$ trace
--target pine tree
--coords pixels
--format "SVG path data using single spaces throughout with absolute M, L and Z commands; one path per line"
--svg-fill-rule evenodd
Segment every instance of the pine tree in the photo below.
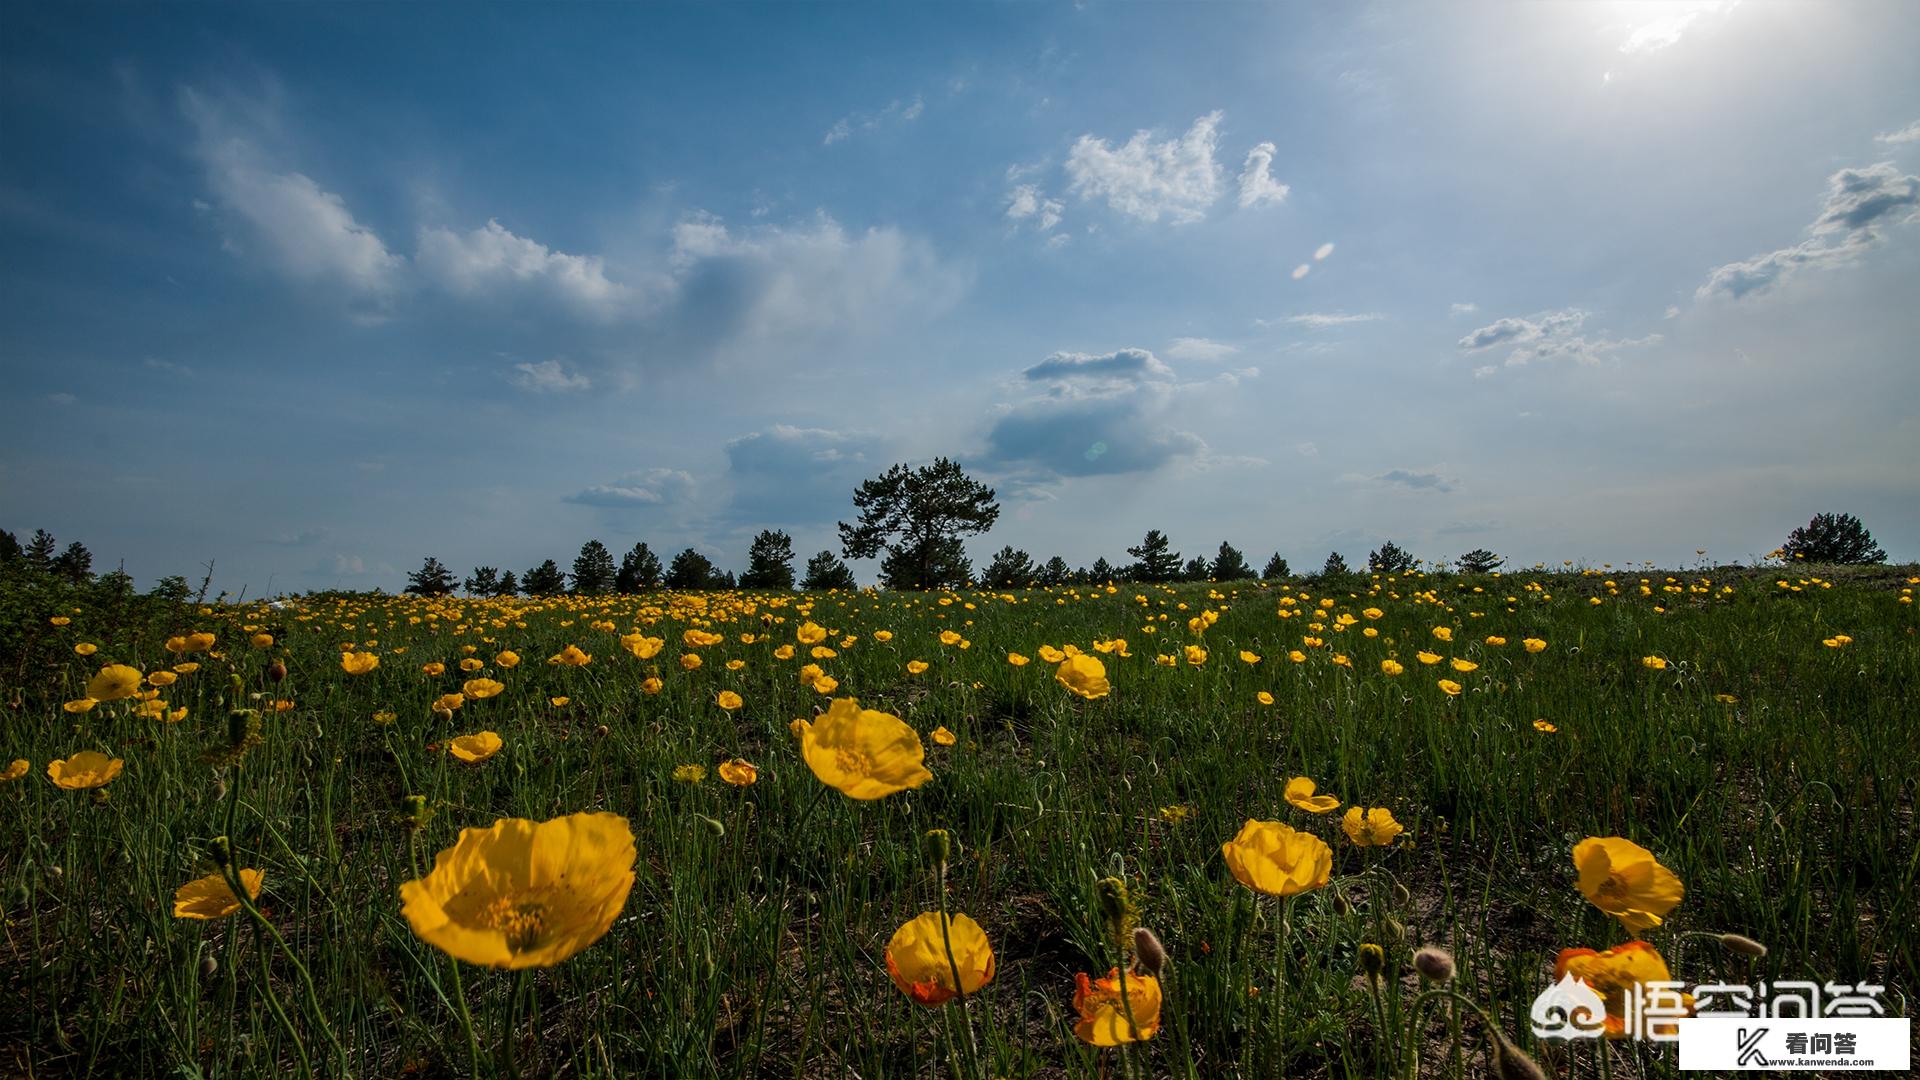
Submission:
M 0 567 L 6 567 L 24 559 L 24 551 L 14 534 L 10 531 L 0 530 Z
M 1460 572 L 1476 574 L 1490 573 L 1505 562 L 1503 558 L 1484 548 L 1478 548 L 1461 555 L 1458 561 Z
M 1063 558 L 1057 555 L 1050 558 L 1039 571 L 1039 580 L 1042 585 L 1051 586 L 1056 586 L 1064 584 L 1073 578 L 1073 572 Z
M 37 529 L 24 550 L 24 558 L 31 569 L 44 573 L 50 573 L 57 550 L 57 542 L 52 534 L 43 529 Z
M 1793 530 L 1780 550 L 1786 559 L 1815 563 L 1842 564 L 1871 564 L 1885 561 L 1886 555 L 1860 520 L 1850 514 L 1821 513 L 1815 516 L 1807 525 Z
M 1267 563 L 1261 575 L 1263 580 L 1270 581 L 1283 580 L 1291 576 L 1290 568 L 1286 559 L 1276 552 Z
M 800 587 L 805 591 L 852 590 L 857 587 L 857 582 L 851 570 L 830 551 L 822 551 L 808 560 Z
M 50 568 L 54 574 L 74 584 L 82 584 L 92 578 L 91 570 L 92 556 L 89 550 L 79 541 L 71 542 L 61 554 L 53 559 Z
M 1029 554 L 1007 545 L 994 555 L 982 576 L 982 584 L 991 588 L 1011 588 L 1024 587 L 1032 583 L 1036 576 L 1036 569 Z
M 1368 555 L 1368 572 L 1383 574 L 1402 574 L 1412 570 L 1414 563 L 1414 557 L 1389 539 Z
M 848 558 L 873 558 L 886 551 L 881 567 L 883 579 L 890 589 L 920 589 L 965 585 L 971 571 L 961 538 L 990 530 L 1000 513 L 994 490 L 968 477 L 958 463 L 943 457 L 917 470 L 900 464 L 878 477 L 861 483 L 852 500 L 860 513 L 858 524 L 838 523 L 844 555 Z
M 716 587 L 720 575 L 709 559 L 689 546 L 674 557 L 667 571 L 665 582 L 666 588 L 678 590 L 698 590 Z
M 1320 573 L 1321 579 L 1338 579 L 1347 577 L 1351 575 L 1351 570 L 1341 554 L 1335 550 L 1329 554 Z
M 575 594 L 598 594 L 608 592 L 613 586 L 616 573 L 615 563 L 608 549 L 596 539 L 585 543 L 573 563 L 572 589 Z
M 1169 539 L 1157 529 L 1148 531 L 1141 545 L 1126 550 L 1138 560 L 1129 570 L 1129 575 L 1134 581 L 1153 582 L 1165 582 L 1177 579 L 1182 571 L 1181 553 L 1171 551 Z
M 1107 583 L 1115 577 L 1115 570 L 1104 557 L 1100 557 L 1086 573 L 1085 580 L 1098 584 Z
M 564 592 L 566 585 L 565 575 L 554 560 L 548 559 L 536 567 L 527 571 L 522 582 L 522 590 L 529 596 L 552 596 Z
M 1251 579 L 1255 574 L 1242 553 L 1227 542 L 1222 541 L 1210 569 L 1213 580 L 1222 582 Z
M 754 538 L 749 551 L 749 565 L 739 578 L 739 587 L 747 589 L 784 591 L 793 589 L 794 579 L 792 537 L 784 531 L 764 530 Z
M 499 587 L 498 569 L 491 566 L 474 567 L 472 574 L 463 581 L 463 588 L 469 596 L 480 597 L 489 597 L 497 594 Z
M 658 587 L 662 579 L 663 571 L 661 561 L 643 541 L 635 545 L 623 558 L 615 576 L 614 591 L 625 594 L 634 594 Z
M 1204 556 L 1195 556 L 1184 565 L 1181 574 L 1182 580 L 1195 581 L 1207 580 L 1209 572 L 1209 562 Z
M 494 592 L 494 596 L 505 597 L 512 597 L 518 594 L 520 587 L 520 583 L 513 571 L 507 570 L 502 573 Z
M 404 589 L 406 593 L 428 596 L 445 595 L 452 592 L 458 581 L 455 575 L 435 558 L 427 556 L 421 569 L 408 575 L 409 585 Z

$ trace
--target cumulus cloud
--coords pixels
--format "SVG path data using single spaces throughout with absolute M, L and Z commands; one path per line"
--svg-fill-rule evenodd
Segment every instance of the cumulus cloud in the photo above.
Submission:
M 195 151 L 223 215 L 229 250 L 259 253 L 288 276 L 305 281 L 334 283 L 359 294 L 376 295 L 387 293 L 396 285 L 406 259 L 391 252 L 373 229 L 355 219 L 341 196 L 326 190 L 305 174 L 272 168 L 265 155 L 217 104 L 191 90 L 181 91 L 181 107 L 199 134 Z
M 1720 296 L 1736 300 L 1768 289 L 1803 270 L 1828 268 L 1848 264 L 1883 241 L 1882 224 L 1909 225 L 1920 219 L 1920 176 L 1902 173 L 1889 161 L 1870 166 L 1842 169 L 1830 176 L 1821 212 L 1807 228 L 1808 238 L 1793 245 L 1714 268 L 1696 292 L 1697 300 Z
M 1284 201 L 1290 190 L 1288 185 L 1274 180 L 1269 170 L 1276 151 L 1275 143 L 1261 142 L 1250 149 L 1239 177 L 1238 205 L 1243 209 Z
M 989 459 L 996 464 L 1032 466 L 1065 477 L 1105 475 L 1155 471 L 1181 458 L 1202 454 L 1207 446 L 1197 435 L 1169 428 L 1155 419 L 1152 402 L 1140 396 L 1127 395 L 1029 404 L 999 417 L 987 436 Z
M 833 520 L 845 512 L 851 494 L 861 481 L 878 471 L 880 440 L 871 433 L 778 425 L 727 442 L 728 477 L 732 485 L 731 510 L 737 520 L 753 523 L 807 523 Z
M 1608 355 L 1623 349 L 1657 344 L 1662 338 L 1657 333 L 1638 339 L 1618 339 L 1583 333 L 1583 327 L 1590 313 L 1579 309 L 1566 309 L 1523 317 L 1506 317 L 1472 331 L 1457 341 L 1457 347 L 1472 354 L 1500 347 L 1508 348 L 1505 364 L 1511 368 L 1535 362 L 1566 359 L 1585 364 L 1597 364 Z M 1485 378 L 1495 373 L 1491 364 L 1475 368 L 1475 378 Z
M 1380 483 L 1404 487 L 1412 490 L 1444 492 L 1453 491 L 1453 483 L 1436 472 L 1394 469 L 1373 478 Z
M 1140 130 L 1119 147 L 1086 133 L 1072 146 L 1065 167 L 1071 179 L 1070 191 L 1084 200 L 1105 200 L 1111 209 L 1143 221 L 1158 222 L 1163 216 L 1176 225 L 1200 221 L 1219 195 L 1221 171 L 1214 158 L 1222 112 L 1217 110 L 1196 119 L 1185 135 L 1158 141 L 1152 131 Z
M 1180 337 L 1172 340 L 1165 351 L 1167 355 L 1177 360 L 1187 361 L 1210 362 L 1222 361 L 1240 351 L 1238 346 L 1202 337 Z
M 1045 196 L 1036 184 L 1020 184 L 1015 186 L 1009 194 L 1005 215 L 1008 220 L 1018 223 L 1031 221 L 1038 231 L 1047 232 L 1056 226 L 1062 218 L 1064 205 L 1061 201 Z
M 697 486 L 693 477 L 685 471 L 667 468 L 652 468 L 637 471 L 608 484 L 591 486 L 564 498 L 566 502 L 602 508 L 621 509 L 649 508 L 681 503 L 690 498 Z
M 1920 142 L 1920 119 L 1901 129 L 1876 135 L 1876 141 L 1892 144 L 1898 144 L 1914 142 Z
M 1107 354 L 1057 352 L 1023 372 L 1028 381 L 1062 381 L 1084 379 L 1136 382 L 1153 379 L 1171 379 L 1172 370 L 1148 350 L 1137 348 L 1123 348 Z
M 484 226 L 462 234 L 439 226 L 421 230 L 416 261 L 422 273 L 453 294 L 470 297 L 516 286 L 544 288 L 574 309 L 608 318 L 631 300 L 631 290 L 608 279 L 601 257 L 566 254 L 531 239 L 517 235 L 490 218 Z
M 735 230 L 711 215 L 695 215 L 674 228 L 671 263 L 679 309 L 675 321 L 688 333 L 760 341 L 864 332 L 892 322 L 903 313 L 922 316 L 949 308 L 965 289 L 966 275 L 939 259 L 928 243 L 889 226 L 850 232 L 825 214 L 802 226 L 764 225 Z
M 543 361 L 514 364 L 514 384 L 524 390 L 537 393 L 562 393 L 588 390 L 592 384 L 588 377 L 577 372 L 569 373 L 558 358 Z

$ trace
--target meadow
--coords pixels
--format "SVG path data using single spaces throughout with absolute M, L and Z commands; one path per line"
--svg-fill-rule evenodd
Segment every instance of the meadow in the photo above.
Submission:
M 1676 1075 L 1671 1048 L 1642 1040 L 1535 1040 L 1528 1011 L 1566 949 L 1606 950 L 1643 939 L 1685 984 L 1793 979 L 1881 984 L 1889 1014 L 1907 1015 L 1920 975 L 1920 851 L 1913 813 L 1920 768 L 1914 568 L 1562 568 L 1514 573 L 922 593 L 664 593 L 493 600 L 329 594 L 267 602 L 96 608 L 57 590 L 17 594 L 0 694 L 7 706 L 0 789 L 0 1072 L 33 1076 L 1395 1077 Z M 1622 895 L 1583 886 L 1573 851 L 1592 837 L 1643 866 Z M 567 822 L 531 840 L 480 836 L 501 818 Z M 547 873 L 540 903 L 513 895 L 514 881 Z M 428 877 L 445 872 L 478 892 L 464 900 Z

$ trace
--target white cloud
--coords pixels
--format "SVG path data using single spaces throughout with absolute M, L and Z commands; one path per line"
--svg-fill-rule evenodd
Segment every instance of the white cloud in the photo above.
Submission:
M 1870 166 L 1842 169 L 1831 175 L 1821 213 L 1808 227 L 1809 238 L 1791 246 L 1716 267 L 1695 293 L 1698 300 L 1720 295 L 1736 300 L 1768 289 L 1804 269 L 1822 269 L 1848 264 L 1884 240 L 1881 223 L 1910 224 L 1920 220 L 1920 176 L 1902 173 L 1889 161 Z
M 562 393 L 588 390 L 592 384 L 587 376 L 577 373 L 568 373 L 559 359 L 551 359 L 535 363 L 525 362 L 513 365 L 518 374 L 514 378 L 515 384 L 525 390 L 537 393 Z
M 1387 316 L 1383 313 L 1307 313 L 1284 318 L 1283 322 L 1316 330 L 1385 320 Z
M 1506 317 L 1479 328 L 1458 340 L 1457 347 L 1466 352 L 1480 352 L 1499 347 L 1509 348 L 1505 363 L 1509 367 L 1518 367 L 1537 361 L 1569 359 L 1582 364 L 1598 364 L 1610 354 L 1623 349 L 1654 345 L 1663 339 L 1656 333 L 1639 339 L 1615 339 L 1582 333 L 1584 324 L 1590 316 L 1588 312 L 1572 308 L 1525 317 Z M 1485 378 L 1495 373 L 1490 364 L 1474 369 L 1475 378 Z
M 64 406 L 73 404 L 78 401 L 77 396 L 69 392 L 53 392 L 45 396 L 45 400 L 52 404 Z
M 1920 142 L 1920 119 L 1903 128 L 1895 131 L 1875 135 L 1876 141 L 1892 144 L 1900 144 L 1914 142 Z
M 1473 302 L 1455 302 L 1450 305 L 1450 314 L 1457 315 L 1474 313 L 1478 311 L 1478 305 Z
M 1740 0 L 1669 0 L 1656 6 L 1661 13 L 1653 19 L 1633 25 L 1619 47 L 1620 51 L 1628 54 L 1656 52 L 1677 44 L 1698 21 L 1707 16 L 1730 12 Z
M 1061 382 L 1080 379 L 1123 382 L 1171 379 L 1173 371 L 1147 349 L 1125 348 L 1106 354 L 1092 354 L 1072 352 L 1057 352 L 1023 372 L 1027 380 Z
M 1239 352 L 1238 346 L 1202 337 L 1181 337 L 1173 339 L 1165 350 L 1166 355 L 1177 360 L 1207 362 L 1219 362 Z
M 194 374 L 194 369 L 190 366 L 154 357 L 145 357 L 141 364 L 147 369 L 185 378 L 191 378 Z
M 1238 205 L 1243 209 L 1284 201 L 1290 190 L 1288 185 L 1274 180 L 1269 170 L 1276 151 L 1275 143 L 1262 141 L 1249 150 L 1239 180 Z
M 1158 222 L 1163 216 L 1176 225 L 1200 221 L 1219 195 L 1220 169 L 1213 157 L 1218 141 L 1217 129 L 1225 114 L 1218 110 L 1198 118 L 1183 136 L 1156 142 L 1153 132 L 1140 130 L 1118 148 L 1087 133 L 1074 143 L 1065 166 L 1071 178 L 1070 190 L 1084 200 L 1104 199 L 1114 211 L 1145 221 Z
M 583 505 L 614 509 L 655 507 L 686 502 L 698 486 L 693 477 L 685 471 L 667 468 L 651 468 L 631 473 L 609 484 L 594 485 L 566 497 L 564 501 Z
M 557 252 L 534 240 L 516 235 L 491 218 L 486 225 L 463 234 L 439 227 L 422 229 L 416 260 L 421 272 L 454 294 L 470 297 L 512 286 L 535 286 L 545 288 L 573 308 L 601 317 L 610 317 L 631 300 L 633 292 L 607 278 L 602 258 Z
M 925 105 L 922 97 L 917 95 L 909 101 L 894 100 L 884 108 L 876 111 L 852 113 L 837 120 L 823 136 L 822 145 L 830 146 L 848 139 L 858 132 L 874 131 L 889 123 L 912 123 L 924 113 Z
M 1304 263 L 1296 267 L 1291 273 L 1291 278 L 1297 281 L 1302 279 L 1310 273 L 1312 265 Z
M 391 252 L 373 229 L 355 219 L 339 195 L 323 189 L 306 174 L 272 169 L 251 140 L 233 128 L 222 109 L 190 90 L 181 91 L 181 107 L 198 131 L 197 153 L 219 205 L 240 228 L 228 230 L 227 246 L 238 254 L 257 249 L 282 272 L 300 280 L 333 282 L 365 295 L 385 294 L 395 286 L 406 259 Z
M 1032 221 L 1037 229 L 1042 232 L 1049 231 L 1059 223 L 1063 214 L 1064 204 L 1043 194 L 1038 186 L 1033 184 L 1020 184 L 1013 188 L 1008 197 L 1008 204 L 1005 215 L 1008 220 L 1016 222 Z

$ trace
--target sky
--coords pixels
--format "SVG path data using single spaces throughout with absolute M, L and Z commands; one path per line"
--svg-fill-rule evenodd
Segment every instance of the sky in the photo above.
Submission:
M 979 563 L 1004 544 L 1086 566 L 1161 528 L 1189 558 L 1231 541 L 1258 567 L 1275 551 L 1304 571 L 1336 549 L 1357 565 L 1384 539 L 1433 560 L 1485 546 L 1516 563 L 1755 560 L 1820 511 L 1858 514 L 1895 560 L 1920 559 L 1920 468 L 1920 5 L 1893 3 L 1637 2 L 1283 5 L 1091 3 L 12 6 L 0 61 L 0 529 L 78 540 L 143 583 L 213 565 L 216 590 L 397 589 L 428 554 L 457 570 L 569 562 L 584 541 L 699 552 L 736 570 L 760 528 L 786 529 L 802 557 L 837 544 L 857 484 L 894 464 L 950 456 L 1000 494 L 1000 522 L 968 545 Z

